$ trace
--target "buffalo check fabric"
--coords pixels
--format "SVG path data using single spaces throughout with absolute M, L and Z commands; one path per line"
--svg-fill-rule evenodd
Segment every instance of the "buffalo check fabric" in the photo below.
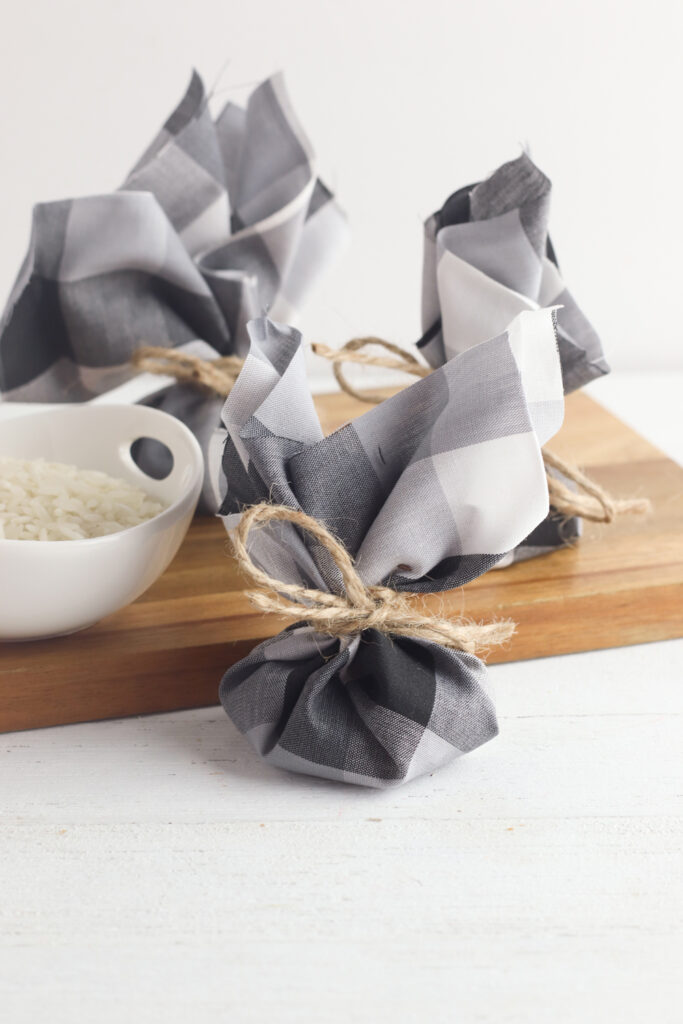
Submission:
M 498 336 L 467 350 L 425 378 L 324 438 L 306 380 L 300 334 L 263 318 L 250 324 L 251 345 L 242 371 L 222 410 L 222 424 L 212 442 L 211 472 L 226 529 L 234 528 L 244 507 L 264 501 L 285 504 L 317 518 L 345 544 L 366 584 L 384 583 L 399 590 L 426 594 L 462 586 L 493 566 L 548 515 L 548 493 L 540 447 L 561 427 L 564 404 L 553 311 L 524 311 Z M 495 711 L 486 688 L 486 668 L 478 658 L 437 644 L 367 631 L 350 640 L 331 639 L 302 622 L 257 646 L 249 656 L 226 672 L 219 691 L 226 712 L 267 762 L 283 768 L 374 787 L 393 786 L 431 770 L 493 737 L 497 731 Z M 326 550 L 291 524 L 278 522 L 251 535 L 250 555 L 271 577 L 338 593 L 343 584 Z
M 289 320 L 295 317 L 309 291 L 347 236 L 346 222 L 329 191 L 316 175 L 314 152 L 294 113 L 280 74 L 265 81 L 252 92 L 244 109 L 229 102 L 214 119 L 201 79 L 194 73 L 185 95 L 117 192 L 39 204 L 34 209 L 30 245 L 0 326 L 0 392 L 4 400 L 52 402 L 90 400 L 121 384 L 131 376 L 130 356 L 141 343 L 174 347 L 201 338 L 216 354 L 243 354 L 248 346 L 246 322 L 266 311 Z M 213 432 L 221 404 L 199 400 L 195 390 L 178 384 L 154 403 L 182 418 L 200 437 Z
M 565 394 L 575 390 L 596 377 L 609 372 L 599 338 L 563 283 L 547 229 L 552 183 L 525 153 L 504 165 L 483 182 L 457 190 L 425 224 L 422 313 L 424 335 L 417 345 L 431 366 L 437 366 L 498 332 L 519 310 L 556 307 L 558 345 Z M 577 518 L 560 516 L 551 510 L 550 515 L 501 562 L 499 567 L 550 552 L 577 540 L 582 526 Z
M 520 310 L 557 306 L 557 333 L 565 394 L 609 371 L 599 338 L 565 286 L 548 233 L 551 182 L 525 153 L 518 158 L 503 165 L 482 183 L 457 190 L 425 224 L 422 309 L 423 338 L 417 344 L 430 365 L 437 366 L 466 349 L 499 333 Z

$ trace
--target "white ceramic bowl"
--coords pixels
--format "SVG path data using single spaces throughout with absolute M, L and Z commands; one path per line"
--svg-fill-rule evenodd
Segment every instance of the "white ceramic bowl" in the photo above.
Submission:
M 180 421 L 158 410 L 138 405 L 83 405 L 48 406 L 43 411 L 0 419 L 0 455 L 29 459 L 38 457 L 102 471 L 135 484 L 168 506 L 161 514 L 141 524 L 110 535 L 85 540 L 41 541 L 0 539 L 0 640 L 23 640 L 61 635 L 83 629 L 134 600 L 158 578 L 178 551 L 195 509 L 203 480 L 203 456 L 195 437 Z M 173 456 L 173 470 L 162 481 L 151 478 L 136 465 L 131 456 L 131 444 L 142 437 L 155 439 L 168 446 Z

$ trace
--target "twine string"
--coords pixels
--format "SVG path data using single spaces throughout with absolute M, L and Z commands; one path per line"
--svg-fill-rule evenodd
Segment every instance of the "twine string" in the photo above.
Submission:
M 362 581 L 346 548 L 321 522 L 299 510 L 262 502 L 245 510 L 232 536 L 233 549 L 239 568 L 260 590 L 247 592 L 246 596 L 259 610 L 307 622 L 319 632 L 339 638 L 355 636 L 370 628 L 387 635 L 433 641 L 446 647 L 471 653 L 507 642 L 515 632 L 515 624 L 509 620 L 486 623 L 474 623 L 443 618 L 420 611 L 409 597 L 387 586 L 367 585 Z M 310 534 L 326 549 L 339 569 L 344 585 L 344 594 L 336 594 L 278 580 L 256 566 L 249 555 L 247 541 L 251 530 L 275 522 L 288 522 Z
M 596 482 L 582 472 L 578 467 L 563 460 L 547 448 L 543 448 L 542 453 L 545 466 L 551 506 L 560 514 L 569 517 L 577 516 L 597 523 L 612 523 L 617 516 L 627 514 L 642 515 L 650 512 L 651 504 L 647 499 L 616 499 Z M 336 350 L 320 344 L 311 346 L 316 354 L 331 361 L 336 379 L 343 391 L 362 402 L 378 404 L 387 397 L 381 394 L 357 390 L 350 385 L 341 368 L 344 363 L 352 363 L 396 369 L 420 377 L 426 377 L 433 371 L 431 367 L 424 366 L 410 353 L 391 343 L 375 337 L 353 339 Z M 395 353 L 396 358 L 392 359 L 361 351 L 372 345 L 380 345 Z M 547 470 L 550 468 L 558 471 L 578 487 L 579 491 L 575 491 Z
M 581 472 L 578 467 L 568 463 L 544 447 L 542 453 L 545 466 L 556 470 L 576 484 L 581 490 L 577 492 L 570 489 L 559 479 L 546 471 L 551 506 L 562 515 L 577 516 L 594 522 L 611 523 L 617 516 L 625 514 L 643 515 L 650 511 L 651 505 L 648 499 L 616 499 L 596 482 Z
M 367 391 L 359 391 L 351 385 L 342 368 L 345 363 L 353 363 L 397 370 L 422 378 L 427 376 L 432 372 L 431 368 L 421 363 L 408 351 L 393 343 L 374 336 L 353 338 L 337 350 L 321 343 L 314 343 L 310 346 L 315 354 L 331 361 L 334 375 L 341 389 L 351 396 L 362 402 L 378 404 L 385 399 L 383 395 Z M 368 353 L 362 350 L 371 346 L 380 347 L 393 354 L 394 357 Z
M 131 361 L 138 370 L 156 374 L 170 376 L 181 382 L 187 382 L 206 389 L 224 397 L 229 394 L 243 365 L 243 359 L 233 355 L 222 356 L 214 360 L 206 360 L 192 354 L 161 346 L 143 345 L 134 352 Z

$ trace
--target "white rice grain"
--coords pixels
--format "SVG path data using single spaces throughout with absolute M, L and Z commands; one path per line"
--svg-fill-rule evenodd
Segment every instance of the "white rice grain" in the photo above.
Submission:
M 79 540 L 112 534 L 147 521 L 162 512 L 166 507 L 135 486 L 97 470 L 84 470 L 72 465 L 48 462 L 43 459 L 24 460 L 0 455 L 0 539 L 50 541 Z

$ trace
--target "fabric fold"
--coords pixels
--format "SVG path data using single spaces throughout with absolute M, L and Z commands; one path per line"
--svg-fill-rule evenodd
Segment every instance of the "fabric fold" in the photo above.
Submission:
M 423 336 L 418 345 L 430 365 L 436 366 L 501 331 L 519 311 L 557 306 L 557 331 L 565 394 L 609 371 L 599 338 L 563 282 L 548 232 L 552 183 L 524 152 L 519 158 L 504 164 L 483 182 L 457 190 L 425 223 L 422 316 Z

